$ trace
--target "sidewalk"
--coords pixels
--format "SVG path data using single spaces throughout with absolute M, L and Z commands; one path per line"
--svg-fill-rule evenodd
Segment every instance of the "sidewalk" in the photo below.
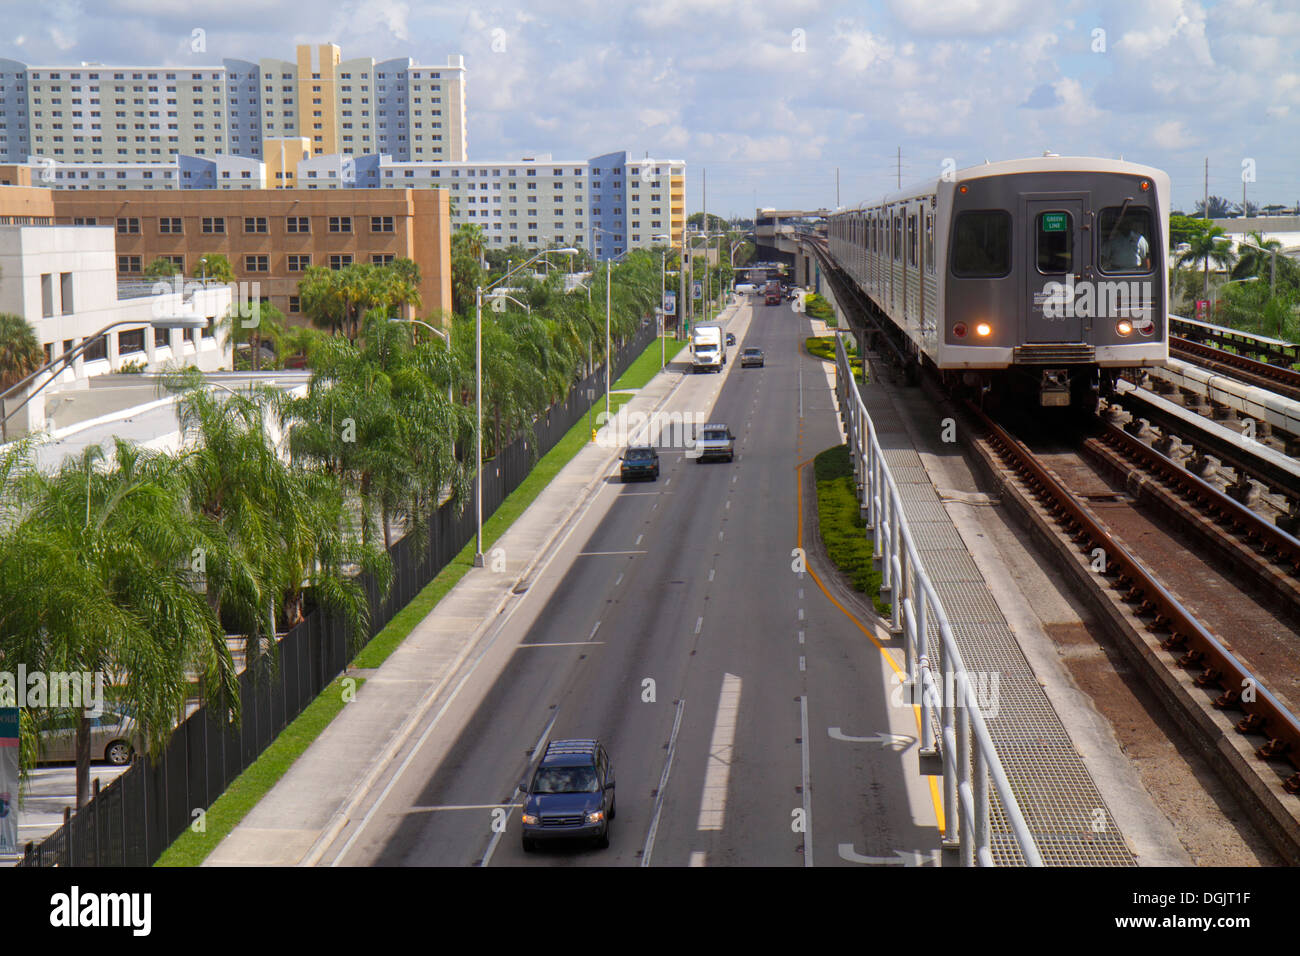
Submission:
M 589 443 L 568 463 L 495 544 L 507 557 L 505 574 L 475 568 L 463 577 L 377 670 L 370 672 L 355 701 L 346 706 L 288 771 L 208 857 L 203 865 L 313 865 L 322 857 L 362 799 L 415 728 L 453 684 L 461 664 L 471 657 L 509 599 L 526 584 L 612 469 L 621 449 Z M 623 406 L 630 412 L 651 412 L 663 403 L 682 380 L 683 361 L 679 356 Z M 721 321 L 729 321 L 737 307 L 730 306 Z

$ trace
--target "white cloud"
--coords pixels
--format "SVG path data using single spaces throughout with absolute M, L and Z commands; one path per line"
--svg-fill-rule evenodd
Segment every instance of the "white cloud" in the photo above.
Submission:
M 837 29 L 833 39 L 839 41 L 842 49 L 835 62 L 839 68 L 858 73 L 863 72 L 879 62 L 891 59 L 893 55 L 893 49 L 889 44 L 868 30 L 846 29 Z M 912 56 L 913 44 L 907 44 L 903 52 L 905 56 Z
M 886 0 L 889 10 L 907 30 L 928 35 L 969 36 L 1001 33 L 1026 22 L 1035 5 L 1031 0 L 927 0 L 921 3 L 914 0 Z
M 638 120 L 644 125 L 650 127 L 658 126 L 668 124 L 673 120 L 675 115 L 673 111 L 658 109 L 643 109 L 638 112 Z
M 1189 136 L 1182 121 L 1170 120 L 1156 126 L 1151 133 L 1152 140 L 1162 148 L 1174 150 L 1181 149 L 1194 144 L 1196 140 Z

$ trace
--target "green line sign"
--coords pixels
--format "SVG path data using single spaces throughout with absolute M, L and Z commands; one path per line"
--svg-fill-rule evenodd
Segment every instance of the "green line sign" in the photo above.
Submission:
M 1040 227 L 1042 232 L 1062 232 L 1067 230 L 1068 224 L 1068 213 L 1062 212 L 1049 212 L 1043 213 L 1040 217 Z

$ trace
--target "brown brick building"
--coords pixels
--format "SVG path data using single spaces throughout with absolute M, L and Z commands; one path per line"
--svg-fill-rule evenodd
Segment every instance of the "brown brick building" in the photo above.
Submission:
M 171 257 L 188 277 L 202 274 L 201 257 L 210 252 L 226 255 L 238 281 L 259 282 L 261 294 L 292 320 L 305 321 L 298 304 L 298 283 L 309 266 L 341 267 L 353 263 L 379 263 L 405 257 L 417 263 L 421 272 L 419 317 L 451 310 L 449 192 L 441 189 L 357 189 L 335 190 L 276 189 L 243 191 L 199 190 L 51 191 L 56 224 L 115 225 L 119 279 L 142 277 L 143 270 L 157 257 Z

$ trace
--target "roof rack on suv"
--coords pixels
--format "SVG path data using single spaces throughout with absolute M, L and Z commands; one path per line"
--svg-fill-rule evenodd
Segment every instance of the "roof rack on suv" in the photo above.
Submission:
M 562 754 L 591 754 L 595 752 L 597 745 L 597 741 L 593 739 L 554 740 L 548 744 L 545 755 L 547 757 Z

